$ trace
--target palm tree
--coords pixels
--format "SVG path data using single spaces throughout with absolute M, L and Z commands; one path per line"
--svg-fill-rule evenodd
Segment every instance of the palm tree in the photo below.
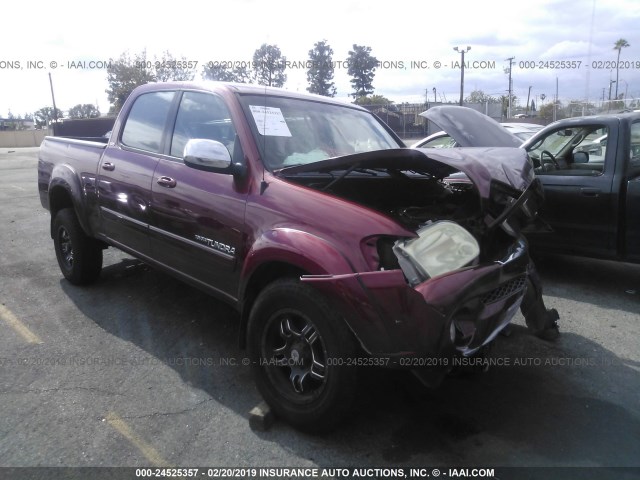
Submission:
M 623 48 L 629 47 L 630 45 L 626 40 L 621 38 L 622 39 L 617 40 L 614 45 L 614 50 L 617 50 L 618 54 L 617 53 L 616 72 L 616 84 L 615 97 L 617 100 L 618 96 L 618 80 L 619 66 L 619 62 L 621 50 Z

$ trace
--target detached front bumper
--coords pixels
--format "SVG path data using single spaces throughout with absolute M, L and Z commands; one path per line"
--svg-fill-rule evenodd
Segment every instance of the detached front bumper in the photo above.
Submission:
M 489 342 L 510 322 L 522 302 L 529 280 L 530 261 L 526 241 L 520 238 L 512 247 L 507 257 L 499 261 L 458 270 L 428 280 L 414 287 L 408 285 L 402 271 L 395 270 L 324 276 L 303 276 L 301 280 L 313 286 L 339 304 L 349 326 L 367 352 L 373 356 L 395 359 L 394 364 L 410 366 L 411 362 L 398 362 L 397 359 L 447 357 L 472 355 Z

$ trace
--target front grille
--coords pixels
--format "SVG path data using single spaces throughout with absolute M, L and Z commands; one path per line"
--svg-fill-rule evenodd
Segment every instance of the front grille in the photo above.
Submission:
M 526 284 L 526 276 L 521 276 L 504 283 L 492 291 L 485 295 L 482 299 L 482 304 L 488 305 L 502 300 L 524 289 Z

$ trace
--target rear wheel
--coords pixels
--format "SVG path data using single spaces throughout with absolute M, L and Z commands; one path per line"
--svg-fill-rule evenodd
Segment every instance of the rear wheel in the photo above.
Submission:
M 54 246 L 59 266 L 65 278 L 70 282 L 77 285 L 91 284 L 99 277 L 103 262 L 102 247 L 98 242 L 84 233 L 73 208 L 66 208 L 58 211 L 53 221 L 53 234 Z
M 326 431 L 335 427 L 349 413 L 355 397 L 357 386 L 357 372 L 355 367 L 349 364 L 356 351 L 355 341 L 344 321 L 316 290 L 293 279 L 275 281 L 261 293 L 250 315 L 248 331 L 248 344 L 255 381 L 259 390 L 276 415 L 302 430 L 311 431 Z

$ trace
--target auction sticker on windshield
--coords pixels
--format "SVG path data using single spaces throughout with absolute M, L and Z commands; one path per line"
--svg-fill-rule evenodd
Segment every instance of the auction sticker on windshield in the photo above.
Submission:
M 290 137 L 292 136 L 280 108 L 274 107 L 258 106 L 250 105 L 250 109 L 259 132 L 261 135 L 270 136 L 275 136 Z

